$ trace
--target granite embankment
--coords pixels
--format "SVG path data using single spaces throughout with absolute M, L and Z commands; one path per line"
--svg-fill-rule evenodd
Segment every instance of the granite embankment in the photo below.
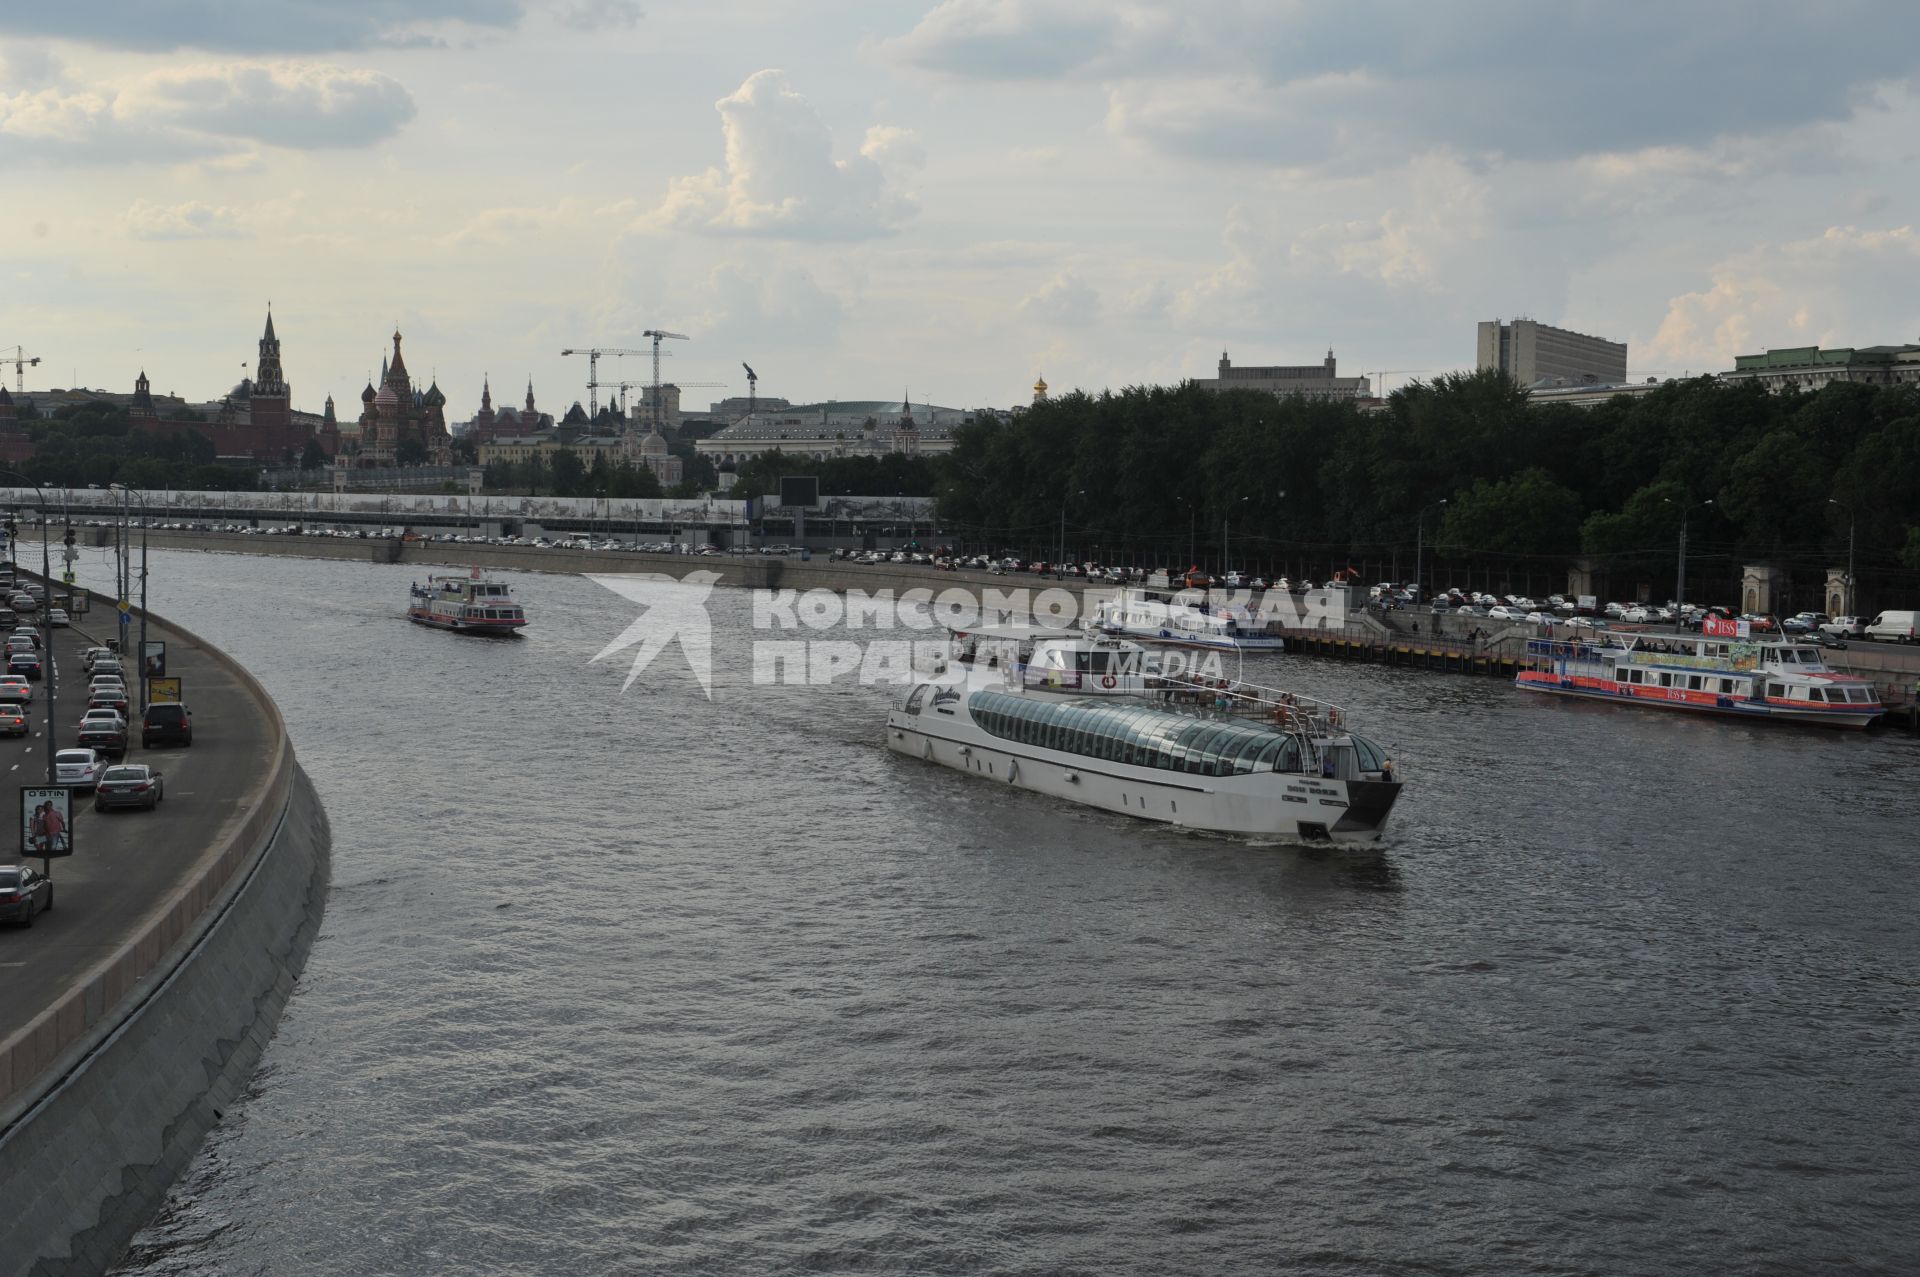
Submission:
M 181 676 L 196 728 L 192 748 L 130 751 L 128 761 L 149 763 L 165 774 L 165 798 L 154 812 L 89 814 L 76 802 L 75 855 L 53 862 L 58 907 L 0 940 L 0 1201 L 0 1276 L 99 1273 L 112 1264 L 252 1073 L 302 968 L 324 908 L 330 852 L 326 815 L 294 756 L 284 723 L 271 699 L 244 668 L 190 633 L 149 617 L 149 636 L 167 641 L 169 674 Z M 78 719 L 85 699 L 77 652 L 90 635 L 55 638 L 59 720 Z M 29 739 L 14 776 L 38 779 L 45 739 Z M 111 604 L 95 597 L 82 626 L 112 617 Z M 66 738 L 72 726 L 46 721 L 36 706 L 42 729 Z

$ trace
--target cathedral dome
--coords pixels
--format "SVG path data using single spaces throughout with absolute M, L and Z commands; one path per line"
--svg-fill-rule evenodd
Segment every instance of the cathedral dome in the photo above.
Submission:
M 253 393 L 253 381 L 244 378 L 230 390 L 229 397 L 235 399 L 249 399 Z

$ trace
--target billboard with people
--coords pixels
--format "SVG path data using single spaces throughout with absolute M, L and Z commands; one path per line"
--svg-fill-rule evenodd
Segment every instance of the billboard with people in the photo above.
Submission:
M 72 830 L 71 791 L 63 787 L 42 787 L 21 789 L 21 858 L 51 858 L 72 855 Z

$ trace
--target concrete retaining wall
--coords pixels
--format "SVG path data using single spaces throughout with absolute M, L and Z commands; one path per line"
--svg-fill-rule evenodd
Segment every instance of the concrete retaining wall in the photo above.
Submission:
M 226 842 L 203 858 L 200 870 L 139 933 L 127 937 L 66 995 L 0 1045 L 0 1237 L 0 1276 L 102 1273 L 155 1208 L 206 1132 L 250 1076 L 304 961 L 324 907 L 330 850 L 325 814 L 293 755 L 278 708 L 252 675 L 223 653 L 189 634 L 190 640 L 228 668 L 256 696 L 269 726 L 261 751 L 271 762 L 260 800 Z

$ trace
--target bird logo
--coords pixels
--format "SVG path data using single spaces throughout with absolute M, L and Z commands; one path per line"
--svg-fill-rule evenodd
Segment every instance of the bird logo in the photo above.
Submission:
M 712 700 L 711 623 L 705 602 L 720 577 L 713 571 L 695 570 L 680 578 L 654 573 L 632 574 L 586 574 L 588 579 L 645 608 L 641 615 L 590 660 L 593 664 L 632 647 L 636 647 L 628 674 L 621 688 L 624 693 L 665 649 L 677 641 L 689 666 L 708 699 Z

